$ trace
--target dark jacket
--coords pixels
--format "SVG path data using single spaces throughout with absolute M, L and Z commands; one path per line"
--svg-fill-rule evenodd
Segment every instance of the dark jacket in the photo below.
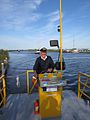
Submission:
M 47 72 L 48 68 L 50 68 L 54 69 L 54 63 L 51 57 L 49 56 L 47 56 L 46 60 L 41 59 L 41 57 L 38 57 L 35 62 L 33 69 L 34 70 L 36 70 L 37 74 L 43 73 Z

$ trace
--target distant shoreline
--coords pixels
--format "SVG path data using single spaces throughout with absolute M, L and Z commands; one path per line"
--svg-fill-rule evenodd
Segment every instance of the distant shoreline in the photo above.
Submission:
M 26 50 L 8 50 L 8 52 L 16 52 L 27 51 L 31 51 L 35 52 L 39 49 L 30 49 Z M 48 52 L 60 52 L 58 50 L 52 49 L 48 49 Z M 64 50 L 63 49 L 63 53 L 77 53 L 73 51 L 72 50 L 68 52 Z M 90 50 L 89 52 L 78 52 L 77 54 L 81 53 L 86 54 L 90 54 Z

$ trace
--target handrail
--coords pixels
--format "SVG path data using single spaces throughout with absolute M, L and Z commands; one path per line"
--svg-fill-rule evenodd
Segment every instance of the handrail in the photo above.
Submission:
M 89 75 L 85 73 L 79 72 L 80 75 L 85 76 L 89 78 L 90 78 L 90 75 Z
M 5 77 L 3 74 L 0 78 L 2 86 L 2 88 L 0 88 L 0 97 L 1 95 L 0 107 L 3 103 L 4 106 L 6 103 L 6 90 Z
M 90 95 L 89 97 L 85 92 L 85 89 L 86 87 L 90 89 L 90 85 L 89 87 L 88 82 L 90 79 L 90 75 L 89 75 L 85 73 L 79 72 L 78 75 L 78 98 L 81 98 L 82 96 L 83 95 L 89 99 L 90 99 Z M 85 82 L 81 82 L 81 76 L 82 76 L 86 77 L 86 81 Z M 81 85 L 83 85 L 83 88 L 81 90 Z
M 26 77 L 27 89 L 27 93 L 30 94 L 30 84 L 29 77 L 29 73 L 33 73 L 35 71 L 31 70 L 27 70 L 26 73 Z
M 32 93 L 32 91 L 37 83 L 37 80 L 35 81 L 31 88 L 30 87 L 29 72 L 30 73 L 34 73 L 34 70 L 27 70 L 26 73 L 26 78 L 27 88 L 27 92 L 28 94 Z M 48 75 L 48 78 L 52 77 L 52 75 L 52 74 L 56 73 L 58 78 L 62 78 L 62 74 L 61 71 L 59 72 L 56 70 L 53 71 L 55 72 L 51 73 L 51 75 Z M 42 75 L 44 75 L 43 73 Z

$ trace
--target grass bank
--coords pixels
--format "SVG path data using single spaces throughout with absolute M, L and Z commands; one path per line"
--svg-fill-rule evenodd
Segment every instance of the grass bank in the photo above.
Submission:
M 1 66 L 2 68 L 1 63 L 9 64 L 7 62 L 9 58 L 9 56 L 8 51 L 4 50 L 1 49 L 0 52 L 0 74 L 1 72 Z

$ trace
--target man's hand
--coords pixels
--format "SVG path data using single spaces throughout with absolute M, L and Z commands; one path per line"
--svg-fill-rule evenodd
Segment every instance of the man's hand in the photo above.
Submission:
M 37 78 L 37 74 L 35 70 L 34 73 L 34 77 Z
M 48 68 L 47 72 L 52 72 L 52 68 Z

